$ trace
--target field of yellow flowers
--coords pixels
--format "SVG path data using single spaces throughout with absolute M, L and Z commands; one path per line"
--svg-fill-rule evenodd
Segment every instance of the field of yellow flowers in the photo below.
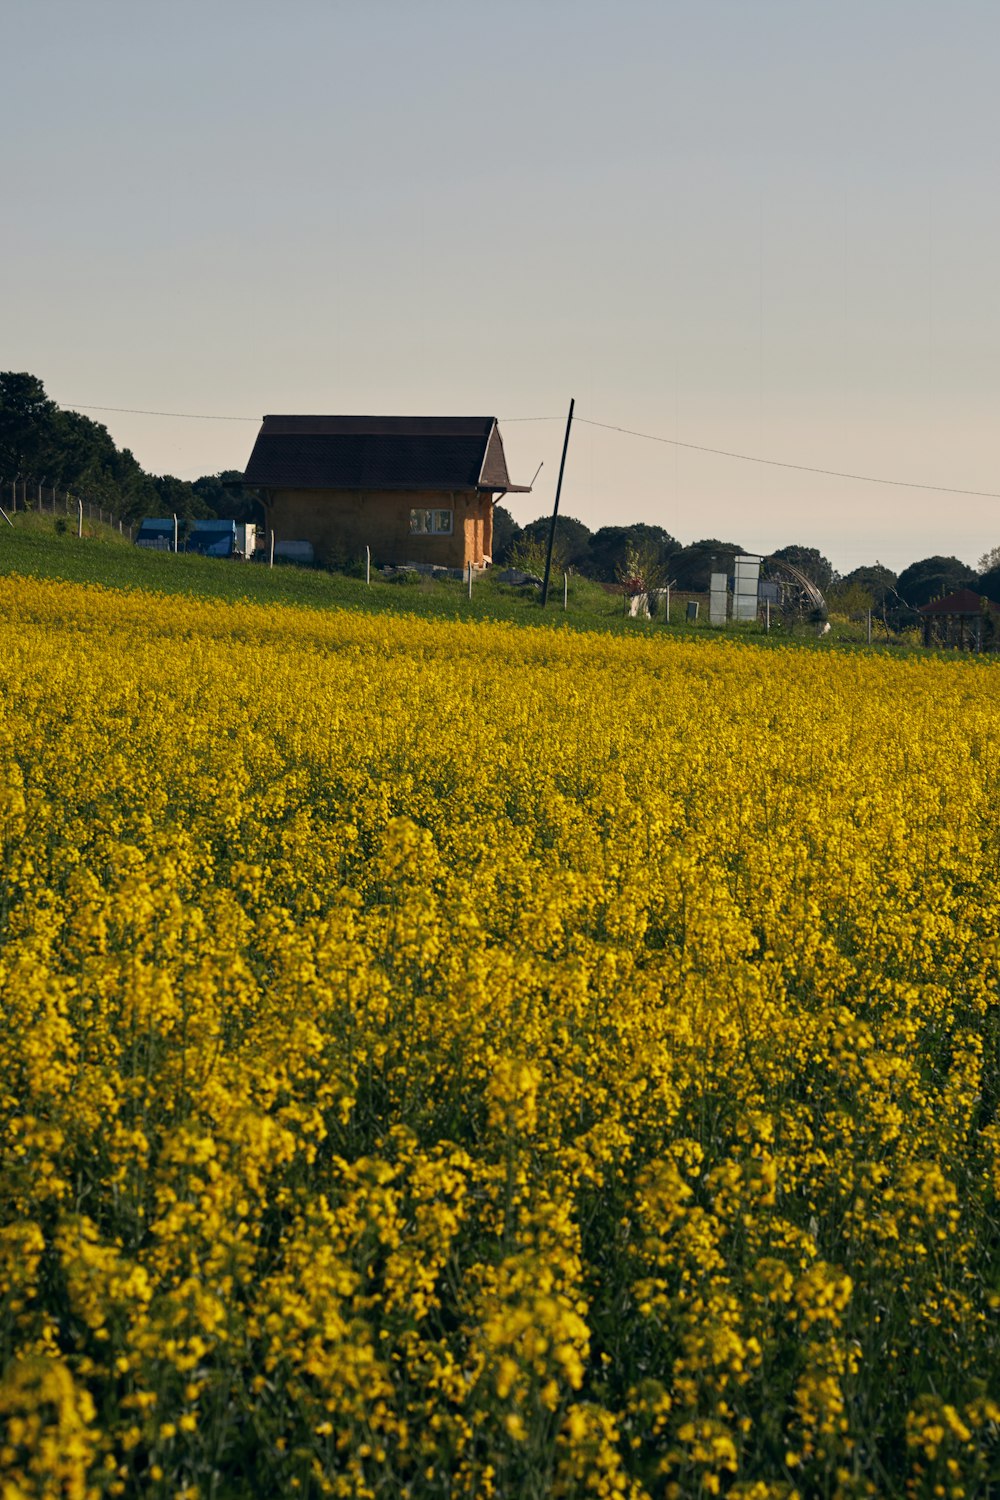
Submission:
M 986 1496 L 1000 1494 L 1000 826 L 1000 667 L 990 662 L 752 647 L 197 601 L 5 577 L 0 594 L 0 1496 L 45 1496 L 576 1497 Z

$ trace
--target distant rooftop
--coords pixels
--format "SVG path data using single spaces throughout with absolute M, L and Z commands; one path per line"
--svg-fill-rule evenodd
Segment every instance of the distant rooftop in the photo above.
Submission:
M 934 600 L 925 605 L 918 607 L 918 612 L 927 615 L 955 615 L 964 614 L 977 615 L 981 613 L 983 604 L 996 608 L 996 603 L 985 596 L 979 595 L 969 588 L 964 588 L 942 598 Z

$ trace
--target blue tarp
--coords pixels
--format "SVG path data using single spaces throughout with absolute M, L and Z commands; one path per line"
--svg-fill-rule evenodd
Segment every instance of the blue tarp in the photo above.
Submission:
M 219 520 L 193 521 L 186 545 L 186 550 L 204 555 L 218 557 L 232 557 L 236 547 L 236 521 Z
M 144 518 L 140 526 L 136 539 L 136 545 L 150 547 L 172 549 L 174 544 L 174 522 L 172 518 Z

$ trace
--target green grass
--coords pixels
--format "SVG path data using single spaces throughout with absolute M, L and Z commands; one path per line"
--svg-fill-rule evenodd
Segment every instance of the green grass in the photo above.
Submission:
M 53 517 L 19 514 L 12 529 L 0 523 L 0 572 L 99 584 L 108 587 L 317 608 L 357 608 L 455 618 L 492 618 L 527 623 L 618 628 L 639 623 L 621 620 L 621 602 L 587 579 L 571 580 L 568 610 L 563 612 L 561 579 L 543 612 L 535 590 L 502 585 L 489 575 L 474 580 L 471 601 L 464 581 L 416 575 L 416 581 L 388 582 L 375 572 L 369 587 L 361 577 L 285 564 L 239 563 L 190 555 L 154 552 L 137 548 L 109 527 L 85 523 L 84 539 L 77 539 L 75 528 L 59 535 Z
M 71 517 L 62 533 L 56 529 L 59 517 L 19 512 L 12 528 L 0 522 L 0 573 L 96 584 L 107 587 L 324 609 L 346 608 L 413 614 L 450 619 L 488 619 L 555 628 L 593 629 L 640 635 L 664 634 L 665 622 L 623 618 L 622 600 L 588 579 L 571 578 L 567 610 L 563 611 L 562 578 L 556 580 L 546 609 L 541 608 L 537 591 L 501 584 L 490 574 L 474 580 L 471 601 L 464 582 L 418 575 L 418 581 L 389 582 L 374 573 L 369 587 L 361 577 L 286 564 L 273 567 L 138 549 L 110 526 L 84 521 L 84 538 L 77 538 L 75 520 Z M 761 625 L 740 625 L 718 632 L 703 619 L 692 625 L 681 618 L 681 605 L 675 605 L 669 634 L 752 639 L 767 645 L 797 644 L 828 647 L 864 644 L 864 627 L 838 622 L 828 636 L 818 642 L 811 627 L 802 627 L 795 633 L 776 628 L 766 637 Z

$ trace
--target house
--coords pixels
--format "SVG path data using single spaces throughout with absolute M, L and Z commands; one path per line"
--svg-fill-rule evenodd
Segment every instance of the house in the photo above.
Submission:
M 309 543 L 318 561 L 335 564 L 363 556 L 366 545 L 378 562 L 484 568 L 492 561 L 492 508 L 497 495 L 530 492 L 530 487 L 510 482 L 499 428 L 494 417 L 411 417 L 270 415 L 264 418 L 244 476 L 244 485 L 259 491 L 268 525 L 278 543 Z

